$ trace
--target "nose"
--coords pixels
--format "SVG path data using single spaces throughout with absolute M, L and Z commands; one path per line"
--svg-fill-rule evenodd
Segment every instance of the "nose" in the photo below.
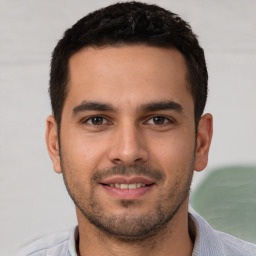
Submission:
M 141 163 L 145 163 L 148 159 L 149 155 L 146 143 L 141 130 L 133 124 L 125 124 L 119 127 L 118 127 L 112 139 L 112 145 L 109 152 L 109 159 L 112 163 L 117 164 L 122 164 L 127 166 L 131 166 L 135 164 Z

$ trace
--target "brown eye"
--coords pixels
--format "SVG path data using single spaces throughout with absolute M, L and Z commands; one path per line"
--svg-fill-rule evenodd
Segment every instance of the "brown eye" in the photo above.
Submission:
M 86 122 L 91 125 L 96 125 L 94 126 L 105 124 L 108 122 L 102 117 L 98 116 L 94 116 L 94 117 L 89 118 Z
M 157 116 L 152 118 L 153 119 L 153 123 L 157 125 L 162 125 L 166 123 L 167 119 L 164 117 L 160 116 Z
M 168 117 L 162 116 L 154 116 L 149 119 L 148 120 L 146 123 L 146 124 L 151 125 L 160 126 L 170 124 L 172 124 L 176 122 L 172 119 Z
M 99 117 L 93 117 L 92 120 L 92 124 L 97 125 L 101 125 L 103 122 L 103 118 Z

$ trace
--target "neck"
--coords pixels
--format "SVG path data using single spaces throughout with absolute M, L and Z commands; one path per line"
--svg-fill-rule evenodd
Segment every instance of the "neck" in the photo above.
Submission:
M 189 235 L 187 200 L 186 200 L 173 217 L 166 227 L 153 236 L 141 241 L 128 241 L 122 238 L 113 237 L 100 230 L 89 222 L 77 208 L 77 214 L 79 226 L 79 255 L 82 256 L 109 256 L 107 255 L 116 256 L 114 255 L 123 256 L 121 255 L 130 256 L 134 255 L 139 256 L 145 255 L 152 256 L 161 256 L 170 255 L 188 256 L 192 254 L 193 247 L 193 243 Z

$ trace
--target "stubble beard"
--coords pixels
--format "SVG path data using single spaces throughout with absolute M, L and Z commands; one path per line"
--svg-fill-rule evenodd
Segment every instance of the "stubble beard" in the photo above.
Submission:
M 138 202 L 135 200 L 120 200 L 119 205 L 124 209 L 126 209 L 125 213 L 119 214 L 106 215 L 104 207 L 101 203 L 100 199 L 95 192 L 95 180 L 103 175 L 117 174 L 122 175 L 129 175 L 133 174 L 138 175 L 148 173 L 159 177 L 159 181 L 165 181 L 161 171 L 138 165 L 131 168 L 128 168 L 124 166 L 114 166 L 116 167 L 96 171 L 96 175 L 91 178 L 90 187 L 90 191 L 86 193 L 84 187 L 86 185 L 73 180 L 71 176 L 77 170 L 71 170 L 69 165 L 65 163 L 62 154 L 61 156 L 61 165 L 65 184 L 68 192 L 75 204 L 88 221 L 100 230 L 110 237 L 114 237 L 120 240 L 128 242 L 135 242 L 143 241 L 148 238 L 156 235 L 160 232 L 165 230 L 168 224 L 173 218 L 189 195 L 193 174 L 193 169 L 194 157 L 191 162 L 190 166 L 184 167 L 180 170 L 175 170 L 180 174 L 175 183 L 168 191 L 160 191 L 159 195 L 152 202 L 152 206 L 147 213 L 140 215 L 136 215 L 133 210 Z M 65 169 L 68 165 L 69 170 Z

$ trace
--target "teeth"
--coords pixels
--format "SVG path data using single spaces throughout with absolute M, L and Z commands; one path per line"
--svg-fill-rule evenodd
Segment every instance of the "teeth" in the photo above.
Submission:
M 142 187 L 145 187 L 146 185 L 147 184 L 140 183 L 124 184 L 114 183 L 116 184 L 109 184 L 110 187 L 114 187 L 122 189 L 134 189 Z
M 129 184 L 120 184 L 120 189 L 128 189 L 129 188 Z
M 129 184 L 128 187 L 130 189 L 135 189 L 136 187 L 136 183 L 132 184 Z

